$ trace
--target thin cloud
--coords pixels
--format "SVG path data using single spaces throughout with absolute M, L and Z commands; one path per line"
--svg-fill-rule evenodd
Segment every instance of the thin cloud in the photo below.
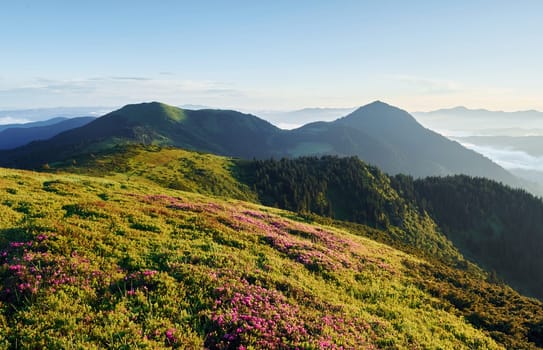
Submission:
M 405 84 L 421 93 L 428 94 L 446 94 L 455 93 L 459 92 L 463 90 L 462 86 L 458 83 L 453 81 L 445 80 L 430 79 L 426 78 L 406 75 L 396 75 L 391 78 Z
M 174 79 L 164 76 L 154 78 L 139 76 L 106 76 L 104 77 L 92 77 L 83 79 L 63 80 L 54 80 L 41 77 L 17 86 L 0 89 L 0 100 L 14 102 L 26 107 L 48 107 L 62 105 L 74 106 L 81 105 L 90 105 L 98 103 L 102 105 L 120 105 L 144 101 L 155 100 L 173 104 L 177 104 L 189 102 L 202 104 L 212 99 L 217 104 L 223 104 L 232 99 L 240 99 L 247 96 L 244 92 L 227 83 L 222 82 L 202 80 Z M 32 106 L 27 102 L 32 100 Z
M 110 77 L 110 79 L 115 80 L 121 80 L 138 81 L 149 81 L 153 79 L 151 78 L 144 77 L 130 76 L 112 76 L 114 77 Z

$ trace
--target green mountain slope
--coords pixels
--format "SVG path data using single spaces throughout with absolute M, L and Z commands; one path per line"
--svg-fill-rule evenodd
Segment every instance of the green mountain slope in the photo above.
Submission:
M 460 254 L 439 230 L 433 219 L 426 215 L 420 214 L 415 206 L 401 198 L 391 186 L 389 178 L 375 167 L 369 166 L 355 158 L 342 159 L 337 157 L 305 158 L 291 160 L 245 161 L 171 148 L 131 145 L 111 149 L 96 155 L 81 157 L 69 162 L 52 164 L 49 171 L 66 171 L 79 174 L 87 174 L 125 181 L 150 182 L 168 188 L 195 192 L 203 194 L 239 199 L 281 208 L 306 214 L 312 213 L 363 224 L 369 227 L 386 230 L 386 234 L 375 234 L 370 237 L 405 251 L 443 260 L 453 265 L 466 263 Z M 383 233 L 377 229 L 373 233 Z
M 240 348 L 385 348 L 449 348 L 462 349 L 535 348 L 543 313 L 539 303 L 522 297 L 506 287 L 490 284 L 460 270 L 449 275 L 444 266 L 426 262 L 365 238 L 362 230 L 352 232 L 309 222 L 291 213 L 231 200 L 223 200 L 165 188 L 147 181 L 119 180 L 71 174 L 46 174 L 0 169 L 0 244 L 1 248 L 0 341 L 5 347 L 42 348 Z M 498 312 L 513 328 L 499 329 L 480 322 L 480 331 L 461 315 L 466 308 L 445 293 L 463 283 L 480 292 L 479 305 L 489 312 Z M 522 314 L 513 310 L 522 305 Z M 447 278 L 437 276 L 447 272 Z
M 394 179 L 393 184 L 405 197 L 411 197 L 423 209 L 429 212 L 447 236 L 465 255 L 490 271 L 495 271 L 499 276 L 525 294 L 543 299 L 543 258 L 540 253 L 543 248 L 543 201 L 524 191 L 511 189 L 489 180 L 464 176 L 430 178 L 417 180 L 401 177 Z
M 543 248 L 543 201 L 522 190 L 516 190 L 487 179 L 462 176 L 440 178 L 436 177 L 415 180 L 405 175 L 390 177 L 354 158 L 323 157 L 243 162 L 240 163 L 242 180 L 255 189 L 261 201 L 268 205 L 300 212 L 307 212 L 347 221 L 359 223 L 386 230 L 387 236 L 374 235 L 374 238 L 408 252 L 422 253 L 427 257 L 434 257 L 459 266 L 465 265 L 458 252 L 470 260 L 483 267 L 527 295 L 543 299 L 543 276 L 541 268 L 543 261 L 540 252 Z
M 82 155 L 66 162 L 53 163 L 48 167 L 48 171 L 53 172 L 63 171 L 67 172 L 101 177 L 130 182 L 147 182 L 169 189 L 181 190 L 216 196 L 238 199 L 254 202 L 258 201 L 256 194 L 248 186 L 237 179 L 237 163 L 235 159 L 170 147 L 133 145 L 125 145 L 111 148 L 92 155 Z
M 356 158 L 341 158 L 329 156 L 320 158 L 305 158 L 239 162 L 239 178 L 257 192 L 260 201 L 264 204 L 303 213 L 312 213 L 337 219 L 367 225 L 387 232 L 387 237 L 379 237 L 380 240 L 412 252 L 422 253 L 427 257 L 438 258 L 453 264 L 465 264 L 460 254 L 439 230 L 436 224 L 429 216 L 419 212 L 416 206 L 402 198 L 390 185 L 390 179 L 378 169 L 368 165 Z

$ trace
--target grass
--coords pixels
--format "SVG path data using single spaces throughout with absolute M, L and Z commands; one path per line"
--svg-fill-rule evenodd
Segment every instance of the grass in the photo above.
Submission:
M 79 173 L 45 173 L 0 169 L 0 316 L 0 346 L 7 348 L 85 348 L 148 349 L 171 348 L 252 349 L 266 348 L 333 349 L 485 349 L 536 348 L 542 314 L 540 303 L 520 296 L 507 287 L 486 282 L 478 276 L 409 254 L 370 239 L 376 230 L 360 225 L 341 225 L 232 198 L 253 199 L 249 190 L 233 180 L 229 173 L 230 159 L 189 153 L 183 157 L 179 151 L 163 150 L 154 154 L 134 149 L 131 157 L 118 159 L 114 155 L 80 164 Z M 169 185 L 175 173 L 183 184 L 184 192 Z M 511 325 L 513 331 L 497 327 L 493 320 Z M 463 304 L 462 299 L 477 300 L 477 307 Z M 524 312 L 511 312 L 518 305 Z

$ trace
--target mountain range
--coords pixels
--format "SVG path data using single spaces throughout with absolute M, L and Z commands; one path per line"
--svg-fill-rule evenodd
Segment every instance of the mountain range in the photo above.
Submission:
M 423 127 L 407 112 L 382 102 L 376 101 L 332 122 L 314 122 L 293 130 L 283 130 L 253 115 L 224 110 L 186 110 L 155 102 L 126 106 L 97 119 L 82 127 L 66 131 L 48 140 L 35 142 L 12 150 L 0 152 L 0 165 L 11 167 L 36 168 L 68 158 L 75 158 L 80 154 L 99 151 L 117 143 L 136 143 L 166 145 L 230 156 L 245 158 L 294 157 L 305 155 L 326 155 L 357 156 L 391 174 L 404 173 L 419 177 L 423 176 L 461 174 L 486 177 L 517 187 L 523 185 L 518 179 L 488 159 L 442 136 Z
M 87 124 L 95 119 L 95 117 L 89 117 L 61 118 L 60 117 L 40 122 L 36 122 L 23 124 L 7 125 L 3 125 L 0 129 L 0 149 L 11 149 L 28 144 L 33 141 L 46 140 L 64 131 L 76 128 Z
M 2 131 L 6 129 L 15 128 L 29 128 L 46 126 L 58 123 L 66 120 L 70 118 L 62 117 L 56 117 L 49 119 L 32 122 L 20 123 L 4 124 L 0 124 L 0 131 Z
M 45 108 L 24 109 L 8 110 L 0 110 L 0 130 L 7 124 L 22 124 L 33 125 L 31 123 L 58 118 L 69 118 L 89 116 L 97 117 L 116 109 L 111 107 L 104 107 L 97 106 L 93 107 L 67 107 Z M 37 126 L 39 124 L 33 124 Z M 20 125 L 18 126 L 25 127 Z

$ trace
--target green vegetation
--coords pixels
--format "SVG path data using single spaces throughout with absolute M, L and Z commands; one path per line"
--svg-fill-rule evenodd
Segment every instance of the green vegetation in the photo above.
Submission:
M 406 275 L 404 260 L 418 265 L 417 260 L 383 245 L 334 229 L 290 219 L 292 214 L 240 202 L 225 201 L 136 182 L 122 182 L 76 175 L 56 175 L 0 170 L 0 192 L 2 196 L 2 284 L 0 291 L 2 326 L 0 338 L 4 346 L 62 348 L 78 347 L 103 348 L 209 347 L 213 348 L 250 347 L 277 347 L 330 348 L 328 344 L 386 348 L 417 346 L 499 348 L 488 336 L 472 327 L 463 319 L 436 306 L 433 298 L 418 288 Z
M 404 198 L 408 198 L 433 217 L 450 240 L 469 258 L 476 262 L 525 294 L 543 299 L 543 257 L 540 253 L 543 249 L 543 201 L 522 190 L 515 190 L 486 179 L 461 176 L 438 178 L 428 178 L 414 181 L 407 176 L 396 176 L 392 182 Z
M 46 164 L 73 159 L 93 153 L 109 152 L 112 148 L 122 145 L 142 144 L 147 145 L 172 146 L 193 150 L 233 156 L 258 157 L 269 155 L 267 141 L 271 136 L 282 131 L 269 123 L 254 116 L 234 111 L 222 110 L 185 110 L 156 102 L 126 106 L 97 119 L 82 127 L 66 131 L 48 140 L 36 142 L 8 151 L 0 151 L 0 165 L 7 167 L 39 169 Z
M 263 204 L 303 213 L 312 213 L 340 220 L 363 224 L 379 229 L 372 238 L 413 254 L 421 254 L 425 257 L 437 258 L 454 266 L 467 266 L 458 252 L 525 294 L 543 299 L 543 258 L 540 253 L 543 248 L 543 201 L 522 190 L 515 190 L 490 180 L 465 176 L 445 177 L 434 177 L 415 180 L 406 175 L 386 176 L 374 167 L 369 166 L 355 158 L 327 157 L 240 162 L 240 178 L 255 190 Z M 336 225 L 344 227 L 353 225 L 336 221 Z M 384 230 L 386 235 L 378 234 Z
M 329 156 L 320 158 L 305 158 L 257 161 L 248 162 L 244 161 L 239 162 L 239 177 L 256 191 L 263 204 L 303 213 L 313 213 L 341 220 L 364 224 L 387 232 L 387 239 L 381 240 L 389 244 L 411 247 L 410 252 L 416 251 L 428 257 L 439 258 L 454 264 L 463 263 L 463 258 L 447 239 L 439 231 L 436 224 L 429 216 L 419 213 L 415 206 L 401 197 L 390 185 L 390 179 L 377 168 L 367 165 L 355 157 L 343 158 Z
M 344 348 L 391 349 L 471 349 L 536 348 L 543 345 L 543 310 L 541 302 L 524 297 L 475 268 L 459 269 L 452 267 L 450 259 L 462 264 L 462 256 L 440 235 L 430 218 L 415 217 L 415 208 L 392 187 L 389 177 L 355 159 L 302 159 L 297 163 L 263 162 L 240 165 L 228 158 L 152 146 L 129 146 L 64 163 L 52 163 L 47 173 L 0 169 L 0 320 L 0 345 L 7 348 L 172 348 L 249 349 L 267 348 L 334 349 Z M 357 209 L 339 210 L 340 215 L 359 215 L 367 225 L 339 221 L 309 213 L 318 209 L 335 211 L 334 200 L 312 208 L 313 200 L 322 201 L 328 197 L 313 193 L 313 186 L 301 192 L 296 185 L 284 193 L 308 195 L 306 202 L 285 201 L 304 213 L 298 214 L 253 203 L 262 195 L 253 181 L 253 187 L 239 183 L 238 178 L 247 177 L 247 166 L 261 165 L 282 170 L 310 171 L 329 180 L 329 190 L 339 191 L 341 181 L 361 182 L 352 192 L 366 197 Z M 432 257 L 427 247 L 443 245 L 447 254 Z M 403 252 L 373 239 L 399 246 Z M 412 242 L 419 228 L 422 238 Z M 383 210 L 382 215 L 373 215 L 374 210 Z
M 131 145 L 124 145 L 115 147 L 101 153 L 80 156 L 67 162 L 59 162 L 50 164 L 47 171 L 51 172 L 60 171 L 104 177 L 127 182 L 149 182 L 167 188 L 256 202 L 258 198 L 248 186 L 238 181 L 234 175 L 236 164 L 234 160 L 209 154 L 187 151 L 180 149 L 155 146 Z

